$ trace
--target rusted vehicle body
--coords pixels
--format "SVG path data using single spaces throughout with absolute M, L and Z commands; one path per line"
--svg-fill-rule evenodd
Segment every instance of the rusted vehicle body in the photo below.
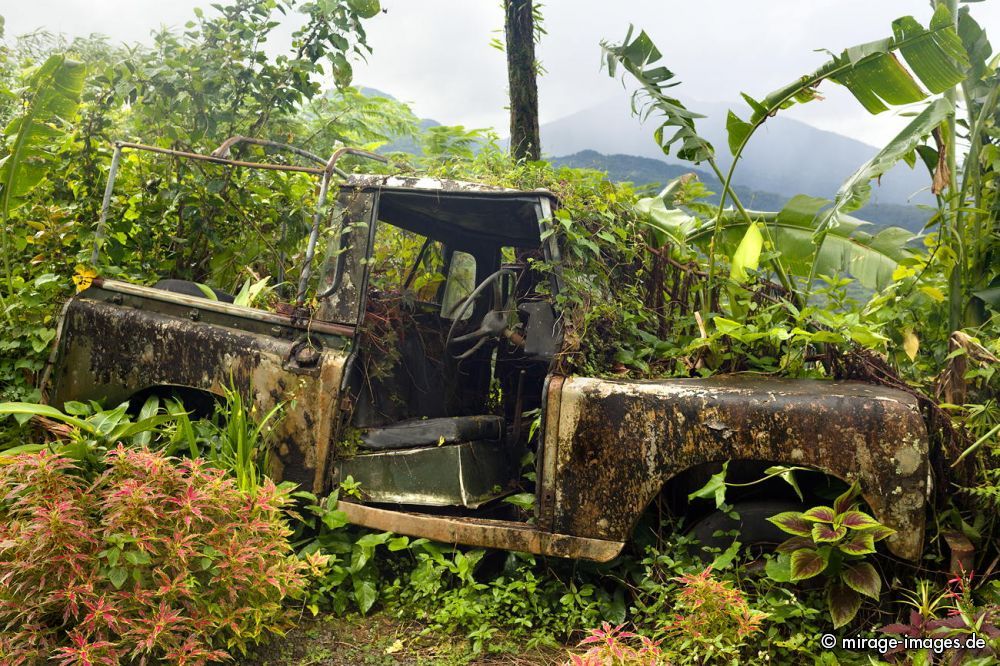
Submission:
M 212 400 L 233 382 L 264 411 L 281 402 L 288 406 L 274 438 L 273 475 L 325 494 L 349 476 L 361 484 L 362 500 L 341 501 L 340 507 L 355 524 L 448 542 L 606 561 L 617 556 L 645 509 L 669 490 L 684 496 L 693 482 L 723 461 L 743 462 L 750 470 L 783 463 L 815 470 L 817 477 L 858 483 L 876 518 L 898 531 L 887 547 L 903 558 L 919 558 L 929 480 L 927 436 L 914 400 L 905 393 L 858 383 L 730 377 L 652 381 L 622 381 L 555 374 L 552 369 L 563 335 L 552 295 L 559 290 L 559 246 L 548 226 L 558 201 L 546 191 L 516 191 L 436 179 L 338 174 L 334 158 L 319 167 L 299 168 L 322 178 L 321 193 L 294 307 L 272 313 L 211 299 L 169 281 L 151 287 L 100 278 L 65 305 L 47 384 L 48 401 L 58 406 L 70 400 L 137 401 L 150 394 L 181 395 L 189 406 Z M 536 452 L 534 516 L 514 521 L 502 499 L 519 489 L 521 458 L 530 445 Z M 186 156 L 240 168 L 267 167 L 227 159 L 225 146 L 211 156 Z M 411 249 L 412 267 L 393 266 L 403 242 Z M 558 268 L 542 273 L 521 258 L 530 255 Z M 531 414 L 542 416 L 535 439 L 529 438 Z M 332 239 L 322 253 L 315 239 L 322 236 Z M 119 150 L 143 147 L 119 143 Z

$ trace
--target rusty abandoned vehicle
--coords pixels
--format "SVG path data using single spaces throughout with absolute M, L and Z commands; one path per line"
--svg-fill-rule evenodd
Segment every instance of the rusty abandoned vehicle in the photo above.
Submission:
M 271 475 L 324 494 L 349 476 L 359 483 L 363 499 L 343 498 L 339 507 L 354 524 L 453 543 L 605 561 L 618 555 L 644 511 L 655 501 L 685 512 L 688 494 L 726 460 L 734 474 L 756 479 L 769 464 L 795 465 L 814 470 L 805 491 L 820 489 L 831 480 L 857 483 L 876 518 L 898 532 L 886 543 L 895 555 L 915 560 L 920 554 L 929 481 L 928 438 L 914 399 L 906 393 L 854 382 L 726 377 L 638 381 L 560 375 L 554 370 L 562 339 L 561 320 L 551 296 L 560 289 L 560 248 L 549 224 L 558 201 L 547 191 L 520 191 L 426 178 L 345 174 L 336 164 L 341 155 L 362 152 L 342 148 L 328 160 L 282 144 L 236 137 L 209 156 L 117 143 L 93 256 L 97 266 L 116 171 L 123 150 L 146 150 L 228 166 L 305 172 L 320 178 L 318 202 L 301 262 L 295 302 L 274 312 L 235 305 L 223 292 L 210 299 L 193 283 L 167 279 L 148 287 L 100 277 L 65 305 L 46 383 L 47 400 L 58 407 L 70 400 L 139 401 L 147 395 L 181 396 L 190 407 L 209 404 L 232 382 L 263 411 L 281 402 L 288 406 L 274 438 Z M 767 525 L 763 520 L 796 501 L 784 485 L 764 483 L 736 500 L 748 540 Z M 519 489 L 520 461 L 530 442 L 536 451 L 534 516 L 514 521 L 513 506 L 500 500 Z M 288 150 L 318 166 L 245 162 L 228 158 L 231 146 L 244 142 L 263 144 L 271 151 Z M 387 269 L 400 239 L 405 239 L 416 258 L 407 270 Z M 713 513 L 691 517 L 696 529 L 709 536 L 727 520 Z M 557 267 L 544 273 L 533 269 L 530 255 Z M 530 415 L 539 413 L 542 421 L 531 439 Z

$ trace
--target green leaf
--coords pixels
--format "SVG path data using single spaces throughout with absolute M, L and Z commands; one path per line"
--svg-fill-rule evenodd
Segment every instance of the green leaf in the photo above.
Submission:
M 802 514 L 804 519 L 811 522 L 820 522 L 833 523 L 836 517 L 835 511 L 831 508 L 826 506 L 819 506 L 811 508 Z
M 791 582 L 791 572 L 790 555 L 782 553 L 777 557 L 768 559 L 765 568 L 765 572 L 768 578 L 776 582 L 783 583 Z
M 525 510 L 532 510 L 535 505 L 535 497 L 534 493 L 518 493 L 504 499 L 504 502 L 511 504 Z
M 794 475 L 795 468 L 786 466 L 773 466 L 765 469 L 764 474 L 768 476 L 776 475 L 790 485 L 800 500 L 803 500 L 803 494 Z
M 384 544 L 394 535 L 389 532 L 374 534 L 366 534 L 356 541 L 352 552 L 351 571 L 355 573 L 360 572 L 371 559 L 377 546 Z
M 904 104 L 919 101 L 927 97 L 919 85 L 893 55 L 897 50 L 913 70 L 917 78 L 932 93 L 941 93 L 963 80 L 968 58 L 944 5 L 939 5 L 929 27 L 925 29 L 911 17 L 903 17 L 893 23 L 893 37 L 848 48 L 810 74 L 801 77 L 768 95 L 759 103 L 760 109 L 754 112 L 751 122 L 756 126 L 774 112 L 795 102 L 803 102 L 817 98 L 812 89 L 828 78 L 846 87 L 870 113 L 881 113 L 889 105 Z
M 858 482 L 854 481 L 850 487 L 835 499 L 833 506 L 833 510 L 838 514 L 843 514 L 849 511 L 856 501 L 861 495 L 861 490 Z
M 711 565 L 712 570 L 718 571 L 729 567 L 738 554 L 742 544 L 738 540 L 734 540 L 730 546 L 716 556 Z
M 74 401 L 68 401 L 63 405 L 63 409 L 66 414 L 77 416 L 86 416 L 90 415 L 92 411 L 90 407 L 82 402 Z
M 956 32 L 952 18 L 944 3 L 938 4 L 930 25 L 930 30 L 925 30 L 913 17 L 905 16 L 893 22 L 894 41 L 900 44 L 899 50 L 906 62 L 915 74 L 931 93 L 943 93 L 962 81 L 970 64 L 968 54 L 964 46 L 960 35 Z
M 728 467 L 728 461 L 723 464 L 721 471 L 711 476 L 708 482 L 701 488 L 689 494 L 688 499 L 692 500 L 696 498 L 706 499 L 715 498 L 716 508 L 721 508 L 725 502 L 725 498 L 726 488 L 725 479 Z
M 105 553 L 110 567 L 117 567 L 118 563 L 120 557 L 122 552 L 120 548 L 116 547 L 101 552 Z
M 0 218 L 6 219 L 10 213 L 24 203 L 26 196 L 45 178 L 49 152 L 55 139 L 59 136 L 61 123 L 71 120 L 76 112 L 84 84 L 85 68 L 81 63 L 70 60 L 64 55 L 58 54 L 49 57 L 29 79 L 28 88 L 31 92 L 24 113 L 8 125 L 5 134 L 11 138 L 8 144 L 8 154 L 0 164 Z
M 149 564 L 151 561 L 150 555 L 143 551 L 129 551 L 124 554 L 125 559 L 131 564 L 136 566 L 144 564 Z
M 367 19 L 372 18 L 379 13 L 381 9 L 379 0 L 348 0 L 348 6 L 362 18 Z
M 896 530 L 883 525 L 879 525 L 873 528 L 865 530 L 861 533 L 870 534 L 874 542 L 878 542 L 895 534 Z
M 321 516 L 322 521 L 327 528 L 331 530 L 336 530 L 348 524 L 348 520 L 345 512 L 338 510 L 324 510 Z
M 695 119 L 704 117 L 689 110 L 677 99 L 666 94 L 666 90 L 676 85 L 673 72 L 658 63 L 663 57 L 646 32 L 642 31 L 633 39 L 634 27 L 630 26 L 624 39 L 620 44 L 601 43 L 604 60 L 610 76 L 615 77 L 619 65 L 636 78 L 641 87 L 632 95 L 632 112 L 645 119 L 655 111 L 661 116 L 661 123 L 654 131 L 654 139 L 665 155 L 669 155 L 673 147 L 680 144 L 676 154 L 682 160 L 700 162 L 714 157 L 713 146 L 698 134 L 695 127 Z
M 36 444 L 25 444 L 0 450 L 0 459 L 22 454 L 30 454 L 39 452 L 47 448 L 46 445 Z
M 159 410 L 159 397 L 155 395 L 150 395 L 139 410 L 138 421 L 154 416 Z
M 864 530 L 862 531 L 852 531 L 846 540 L 836 546 L 837 548 L 845 554 L 858 556 L 876 552 L 873 530 Z
M 32 403 L 10 402 L 0 403 L 0 415 L 23 415 L 28 417 L 41 416 L 62 422 L 80 429 L 86 432 L 93 433 L 94 429 L 92 425 L 86 421 L 66 414 L 51 406 Z
M 857 562 L 845 567 L 841 574 L 841 580 L 852 589 L 873 599 L 878 600 L 881 589 L 881 580 L 873 565 L 867 562 Z
M 789 511 L 780 513 L 767 519 L 784 532 L 798 536 L 805 537 L 811 537 L 812 524 L 804 518 L 804 514 L 800 512 Z
M 840 524 L 854 530 L 867 530 L 881 525 L 878 521 L 869 515 L 863 512 L 855 510 L 849 510 L 840 515 Z
M 216 293 L 213 289 L 206 285 L 201 283 L 195 282 L 194 285 L 201 291 L 205 298 L 214 301 L 218 301 L 218 297 Z
M 176 416 L 169 414 L 161 414 L 155 416 L 149 417 L 135 423 L 126 423 L 113 430 L 110 438 L 114 441 L 130 437 L 142 435 L 150 435 L 157 430 L 163 425 L 176 420 Z
M 1000 311 L 1000 286 L 996 286 L 977 290 L 972 292 L 973 296 L 981 300 L 987 305 L 995 310 Z
M 735 113 L 729 111 L 727 117 L 726 126 L 728 137 L 728 143 L 731 153 L 736 156 L 744 142 L 753 130 L 753 126 L 749 123 L 740 119 Z
M 790 562 L 791 580 L 794 581 L 802 580 L 814 577 L 822 573 L 826 568 L 828 564 L 828 557 L 824 551 L 807 548 L 803 548 L 792 552 Z
M 765 223 L 784 264 L 792 271 L 804 275 L 812 271 L 815 258 L 815 273 L 833 275 L 848 273 L 869 289 L 880 290 L 893 283 L 893 274 L 900 262 L 910 255 L 907 245 L 914 235 L 905 229 L 890 226 L 873 234 L 864 230 L 871 227 L 870 223 L 844 214 L 839 216 L 837 226 L 830 228 L 817 256 L 815 241 L 819 208 L 828 201 L 800 195 L 790 200 L 780 212 L 748 211 L 751 217 Z M 744 237 L 749 226 L 742 217 L 731 211 L 723 213 L 718 242 L 722 251 L 732 253 Z M 712 234 L 712 224 L 691 224 L 685 241 L 707 250 Z
M 842 526 L 835 527 L 826 523 L 815 523 L 811 531 L 812 539 L 817 543 L 824 543 L 835 542 L 847 535 L 847 528 Z
M 112 567 L 108 573 L 108 579 L 116 589 L 120 589 L 124 584 L 128 577 L 128 572 L 126 569 L 119 567 Z
M 811 548 L 815 547 L 815 544 L 811 537 L 799 536 L 793 536 L 780 544 L 775 548 L 775 552 L 790 554 L 795 551 L 802 548 Z
M 829 587 L 827 593 L 828 606 L 835 629 L 844 626 L 854 618 L 860 608 L 862 600 L 860 594 L 846 585 L 833 582 Z
M 368 578 L 354 577 L 352 579 L 354 595 L 355 600 L 362 615 L 366 615 L 376 601 L 378 596 L 375 581 Z
M 255 282 L 251 282 L 250 277 L 246 280 L 238 293 L 234 295 L 232 304 L 243 307 L 254 307 L 255 305 L 268 288 L 270 280 L 270 276 L 266 276 Z
M 832 230 L 845 223 L 844 214 L 862 207 L 870 197 L 872 180 L 880 177 L 906 155 L 910 153 L 947 118 L 954 112 L 951 102 L 943 97 L 934 100 L 872 158 L 845 180 L 836 194 L 833 205 L 820 213 L 814 236 L 817 260 L 809 272 L 812 278 L 821 270 L 818 258 Z M 896 266 L 871 266 L 871 254 L 868 262 L 850 262 L 847 270 L 863 284 L 885 284 L 884 273 L 888 271 L 890 277 Z M 869 246 L 881 256 L 890 256 L 890 252 L 902 250 L 903 242 L 912 236 L 907 231 L 897 230 L 886 236 L 886 230 L 871 239 Z M 883 275 L 879 275 L 880 268 Z
M 732 257 L 730 277 L 739 284 L 747 280 L 747 270 L 754 270 L 758 268 L 761 251 L 763 247 L 763 236 L 757 223 L 748 225 L 743 238 Z
M 635 210 L 640 213 L 640 219 L 653 230 L 654 246 L 660 247 L 669 239 L 680 244 L 686 244 L 686 237 L 697 227 L 698 221 L 683 211 L 675 208 L 668 208 L 662 196 L 639 199 L 636 203 Z

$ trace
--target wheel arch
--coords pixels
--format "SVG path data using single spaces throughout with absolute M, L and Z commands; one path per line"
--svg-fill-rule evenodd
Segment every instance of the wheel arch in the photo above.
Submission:
M 929 474 L 927 432 L 915 402 L 909 394 L 856 382 L 730 378 L 633 382 L 571 377 L 550 386 L 541 467 L 539 524 L 555 532 L 624 541 L 641 514 L 673 478 L 695 466 L 726 461 L 768 461 L 811 468 L 849 484 L 856 481 L 875 518 L 898 532 L 886 542 L 891 552 L 906 559 L 917 560 L 921 554 Z

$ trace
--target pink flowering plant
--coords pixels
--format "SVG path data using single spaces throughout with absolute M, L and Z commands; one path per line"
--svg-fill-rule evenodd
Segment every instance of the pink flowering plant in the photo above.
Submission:
M 623 624 L 613 627 L 607 622 L 603 622 L 601 628 L 590 630 L 589 635 L 579 642 L 579 646 L 588 648 L 583 654 L 571 654 L 566 666 L 655 666 L 665 663 L 661 658 L 662 654 L 659 644 L 644 636 L 625 630 Z
M 228 659 L 232 651 L 245 652 L 246 647 L 290 626 L 285 598 L 302 596 L 308 563 L 298 560 L 291 551 L 284 512 L 290 501 L 286 492 L 265 479 L 254 495 L 240 491 L 232 478 L 198 460 L 179 461 L 153 452 L 119 447 L 106 454 L 107 469 L 91 483 L 83 479 L 71 459 L 45 451 L 11 457 L 0 470 L 0 663 L 13 666 L 51 661 L 63 666 L 138 663 L 204 664 Z
M 930 591 L 932 585 L 926 581 L 919 582 L 917 595 L 911 596 L 908 623 L 898 622 L 880 628 L 884 634 L 920 639 L 950 639 L 957 642 L 956 646 L 943 650 L 919 649 L 920 658 L 929 664 L 995 663 L 1000 651 L 1000 607 L 994 602 L 983 603 L 976 599 L 973 572 L 962 571 L 948 581 L 946 590 L 935 598 Z M 893 663 L 902 663 L 918 651 L 899 646 L 888 651 L 886 655 Z M 973 647 L 968 639 L 973 637 L 981 638 L 986 644 L 981 647 Z
M 760 632 L 767 614 L 751 608 L 742 590 L 734 587 L 730 581 L 717 579 L 712 573 L 712 567 L 708 566 L 700 572 L 683 574 L 673 580 L 681 585 L 676 602 L 674 620 L 664 628 L 676 663 L 737 663 L 742 651 L 751 636 Z

